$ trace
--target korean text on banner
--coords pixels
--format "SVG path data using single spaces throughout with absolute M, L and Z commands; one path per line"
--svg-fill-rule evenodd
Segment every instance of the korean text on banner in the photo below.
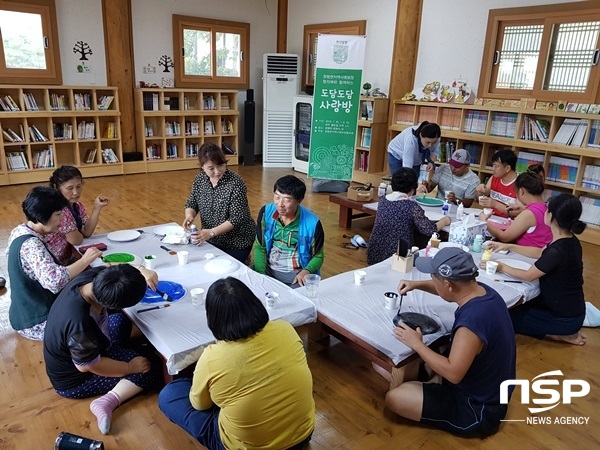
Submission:
M 360 97 L 361 81 L 365 47 L 365 36 L 320 34 L 318 38 L 314 100 L 308 177 L 336 180 L 351 180 L 353 168 Z

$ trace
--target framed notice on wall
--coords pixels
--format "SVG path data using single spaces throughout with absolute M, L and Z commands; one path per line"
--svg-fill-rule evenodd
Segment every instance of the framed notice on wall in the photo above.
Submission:
M 320 34 L 318 39 L 316 73 L 308 177 L 336 180 L 351 180 L 353 169 L 362 73 L 366 37 L 361 36 Z

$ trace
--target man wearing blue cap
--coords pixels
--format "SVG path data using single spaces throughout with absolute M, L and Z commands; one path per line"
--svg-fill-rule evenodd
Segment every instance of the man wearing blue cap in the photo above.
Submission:
M 422 272 L 431 274 L 431 280 L 416 281 L 401 280 L 398 287 L 400 294 L 405 294 L 415 289 L 426 291 L 458 305 L 451 333 L 448 357 L 436 353 L 423 343 L 420 329 L 414 330 L 402 323 L 393 330 L 397 338 L 415 351 L 432 370 L 443 378 L 441 383 L 425 383 L 410 381 L 390 390 L 386 396 L 386 406 L 403 417 L 433 426 L 466 437 L 484 437 L 495 433 L 507 411 L 507 405 L 500 404 L 500 384 L 505 380 L 515 378 L 516 348 L 514 332 L 505 303 L 498 293 L 488 286 L 477 282 L 478 269 L 471 255 L 458 248 L 443 248 L 432 258 L 420 257 L 415 262 L 417 269 Z

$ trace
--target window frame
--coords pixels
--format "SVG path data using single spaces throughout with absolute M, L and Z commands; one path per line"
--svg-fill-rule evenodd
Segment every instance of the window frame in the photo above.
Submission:
M 45 50 L 46 64 L 46 69 L 19 69 L 6 68 L 3 42 L 0 38 L 0 75 L 3 83 L 10 84 L 43 84 L 58 85 L 62 84 L 62 77 L 56 9 L 54 0 L 22 0 L 15 2 L 0 0 L 0 10 L 12 11 L 26 13 L 37 14 L 41 16 L 42 20 L 42 31 L 48 42 L 48 46 Z
M 552 27 L 558 24 L 578 22 L 600 21 L 600 9 L 596 0 L 572 3 L 516 8 L 494 9 L 489 11 L 486 36 L 478 89 L 478 97 L 483 97 L 507 99 L 530 97 L 543 101 L 558 101 L 567 100 L 578 101 L 582 103 L 598 103 L 600 99 L 600 64 L 592 65 L 586 92 L 551 91 L 542 89 L 549 65 L 549 53 L 551 42 Z M 496 50 L 500 49 L 502 44 L 503 30 L 505 26 L 529 25 L 543 24 L 544 26 L 533 89 L 501 89 L 495 87 L 498 66 L 493 64 Z M 600 49 L 600 34 L 595 47 Z
M 306 91 L 306 86 L 314 86 L 314 83 L 310 83 L 309 77 L 311 73 L 314 63 L 311 58 L 314 48 L 314 38 L 321 34 L 361 35 L 366 34 L 366 20 L 357 20 L 355 21 L 339 22 L 333 23 L 313 24 L 305 25 L 304 30 L 303 41 L 301 90 Z
M 249 75 L 250 53 L 249 45 L 250 37 L 250 24 L 246 23 L 179 15 L 172 15 L 173 25 L 174 71 L 175 86 L 185 88 L 200 88 L 207 87 L 249 89 Z M 183 28 L 207 31 L 211 31 L 211 69 L 212 75 L 207 76 L 201 75 L 185 75 L 184 70 L 183 43 Z M 240 34 L 240 77 L 216 76 L 217 67 L 216 42 L 215 36 L 217 32 Z

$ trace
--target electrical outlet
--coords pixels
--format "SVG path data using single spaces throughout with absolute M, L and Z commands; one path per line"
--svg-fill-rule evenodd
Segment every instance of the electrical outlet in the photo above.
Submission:
M 156 67 L 149 64 L 148 65 L 143 67 L 143 73 L 146 74 L 151 74 L 156 73 Z

